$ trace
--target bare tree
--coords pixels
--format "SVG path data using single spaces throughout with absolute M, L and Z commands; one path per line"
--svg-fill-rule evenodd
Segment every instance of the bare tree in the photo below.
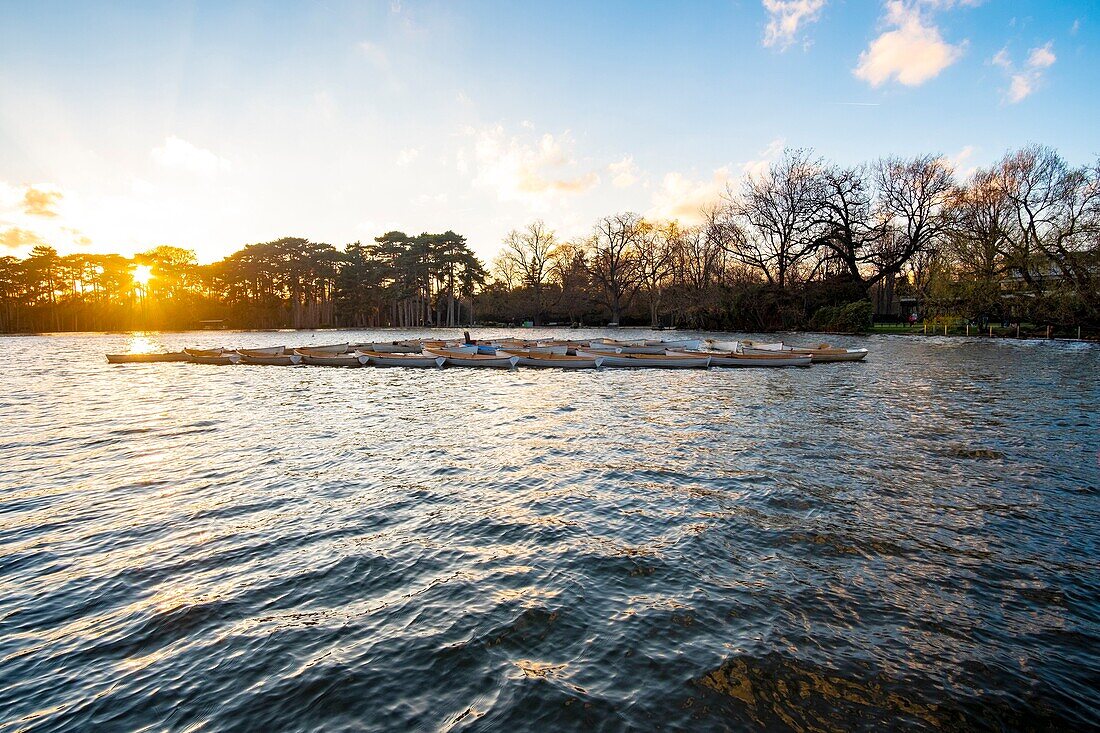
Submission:
M 1013 223 L 1008 235 L 1008 259 L 1011 267 L 1024 281 L 1037 290 L 1044 289 L 1044 280 L 1051 275 L 1070 285 L 1094 312 L 1100 311 L 1100 174 L 1100 161 L 1091 166 L 1073 168 L 1050 147 L 1033 146 L 1006 156 L 999 165 L 1000 180 L 1009 201 Z
M 602 300 L 611 312 L 611 322 L 618 324 L 624 310 L 629 306 L 640 286 L 639 245 L 642 234 L 642 219 L 636 214 L 628 212 L 606 217 L 598 221 L 594 228 L 588 260 L 589 273 L 593 283 L 597 286 Z
M 967 277 L 985 283 L 993 283 L 1003 274 L 1005 267 L 1005 255 L 1009 248 L 1009 234 L 1013 224 L 1012 207 L 997 170 L 977 170 L 965 185 L 956 190 L 950 200 L 952 228 L 950 242 L 951 254 L 961 273 Z
M 554 251 L 557 244 L 554 231 L 548 229 L 541 220 L 536 220 L 522 230 L 513 230 L 506 235 L 504 241 L 505 247 L 502 256 L 519 276 L 523 284 L 532 290 L 534 298 L 533 322 L 539 324 L 543 310 L 543 290 L 548 280 L 553 261 Z
M 672 275 L 677 241 L 683 233 L 677 221 L 659 223 L 642 221 L 638 255 L 638 273 L 641 287 L 646 296 L 650 317 L 650 325 L 654 327 L 659 326 L 659 313 L 663 290 Z
M 867 261 L 873 267 L 878 279 L 897 273 L 916 255 L 939 248 L 952 227 L 951 211 L 948 205 L 953 195 L 955 185 L 952 170 L 943 159 L 937 156 L 928 155 L 906 160 L 894 158 L 882 159 L 875 164 L 873 173 L 876 189 L 874 213 L 880 230 L 873 240 L 873 248 Z
M 587 305 L 590 280 L 586 258 L 587 244 L 584 240 L 576 240 L 561 244 L 555 249 L 550 273 L 551 281 L 558 286 L 560 293 L 559 305 L 564 307 L 571 323 L 577 322 L 579 315 Z
M 800 263 L 815 248 L 817 237 L 813 236 L 814 218 L 814 173 L 821 165 L 810 157 L 809 150 L 786 150 L 783 158 L 770 166 L 766 174 L 760 177 L 749 175 L 743 183 L 739 196 L 728 190 L 725 200 L 725 221 L 719 230 L 724 234 L 724 245 L 735 260 L 761 272 L 769 283 L 784 288 Z

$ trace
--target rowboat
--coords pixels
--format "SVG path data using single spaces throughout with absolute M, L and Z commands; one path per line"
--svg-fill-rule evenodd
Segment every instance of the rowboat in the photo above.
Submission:
M 366 343 L 354 344 L 349 345 L 349 351 L 353 351 L 383 353 L 410 353 L 419 352 L 421 348 L 418 344 L 414 347 L 398 342 L 370 342 Z
M 810 355 L 780 353 L 768 354 L 753 354 L 737 352 L 689 352 L 695 354 L 705 353 L 710 359 L 710 366 L 717 367 L 771 367 L 808 366 L 812 363 Z M 689 353 L 672 350 L 666 352 L 671 355 Z
M 745 353 L 786 353 L 806 355 L 811 355 L 813 363 L 846 362 L 859 361 L 865 358 L 869 352 L 866 348 L 858 349 L 852 349 L 833 347 L 828 344 L 821 344 L 816 347 L 797 347 L 789 346 L 780 342 L 759 344 L 749 341 L 743 341 L 741 345 L 741 351 Z
M 283 346 L 277 346 L 275 347 L 269 347 L 250 349 L 243 349 L 239 348 L 235 351 L 241 355 L 258 356 L 266 356 L 279 355 L 284 353 L 287 347 Z
M 701 339 L 684 339 L 680 340 L 646 340 L 646 346 L 661 346 L 667 350 L 670 349 L 696 350 L 702 348 L 704 341 Z
M 437 349 L 451 351 L 458 353 L 469 354 L 477 354 L 479 350 L 478 344 L 448 344 L 443 343 L 439 344 L 427 344 L 421 348 L 432 349 Z
M 135 363 L 174 362 L 189 361 L 186 352 L 180 352 L 127 353 L 113 354 L 106 354 L 107 361 L 112 364 Z
M 566 355 L 569 349 L 569 345 L 564 343 L 537 343 L 526 350 L 537 353 L 548 353 L 558 355 Z
M 357 367 L 365 365 L 368 361 L 369 357 L 356 354 L 326 354 L 304 353 L 300 350 L 295 351 L 302 358 L 302 362 L 308 365 L 319 366 L 348 367 Z
M 237 351 L 241 356 L 242 363 L 253 365 L 267 365 L 288 366 L 300 364 L 304 358 L 298 354 L 256 354 Z
M 426 356 L 421 354 L 399 353 L 359 350 L 358 355 L 368 357 L 370 365 L 385 367 L 391 366 L 412 367 L 442 367 L 447 359 L 441 356 Z
M 203 364 L 226 365 L 236 364 L 240 362 L 241 356 L 235 352 L 220 352 L 216 354 L 212 354 L 199 350 L 193 350 L 185 349 L 189 362 Z
M 218 347 L 217 348 L 209 349 L 184 348 L 183 352 L 188 355 L 203 356 L 218 356 L 227 351 L 226 349 Z
M 522 366 L 571 369 L 599 368 L 605 358 L 599 356 L 595 357 L 578 355 L 572 356 L 546 352 L 538 352 L 531 349 L 524 350 L 497 352 L 518 357 L 518 365 Z
M 426 349 L 422 352 L 425 356 L 444 357 L 447 364 L 456 366 L 477 367 L 514 368 L 518 362 L 520 357 L 509 355 L 484 355 L 448 349 Z
M 648 354 L 620 354 L 592 349 L 577 349 L 577 356 L 602 357 L 602 366 L 611 367 L 652 368 L 705 368 L 709 366 L 710 358 L 707 354 L 664 354 L 660 355 Z
M 645 339 L 624 340 L 619 340 L 603 338 L 588 340 L 587 347 L 599 349 L 608 346 L 623 348 L 628 347 L 643 347 L 647 344 Z
M 321 355 L 330 354 L 344 354 L 348 352 L 349 343 L 337 344 L 313 346 L 303 346 L 295 347 L 296 352 L 302 354 L 317 354 Z

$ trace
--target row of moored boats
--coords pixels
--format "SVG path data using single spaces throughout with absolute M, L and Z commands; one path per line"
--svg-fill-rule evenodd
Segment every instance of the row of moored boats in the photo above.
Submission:
M 646 368 L 769 367 L 807 366 L 813 363 L 863 360 L 868 353 L 866 349 L 838 348 L 825 344 L 809 347 L 791 346 L 780 342 L 770 343 L 694 339 L 676 340 L 526 340 L 514 339 L 453 341 L 413 339 L 404 341 L 335 344 L 318 346 L 247 348 L 186 349 L 176 352 L 107 354 L 109 363 L 184 362 L 224 365 L 244 364 L 289 366 L 300 365 L 353 367 L 368 366 L 441 367 L 445 366 L 507 368 L 520 366 L 576 369 L 610 367 Z

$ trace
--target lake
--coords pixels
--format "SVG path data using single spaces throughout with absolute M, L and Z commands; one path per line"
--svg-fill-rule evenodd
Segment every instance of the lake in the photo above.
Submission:
M 7 357 L 0 408 L 0 730 L 629 730 L 1087 728 L 1100 721 L 1100 430 L 1100 347 L 1072 343 L 897 337 L 834 337 L 833 343 L 870 348 L 868 361 L 788 369 L 632 370 L 331 369 L 167 364 L 107 365 L 103 353 L 130 349 L 135 336 L 83 334 L 0 338 Z M 151 347 L 248 346 L 390 340 L 416 332 L 148 333 L 137 342 Z M 560 335 L 644 335 L 630 330 Z

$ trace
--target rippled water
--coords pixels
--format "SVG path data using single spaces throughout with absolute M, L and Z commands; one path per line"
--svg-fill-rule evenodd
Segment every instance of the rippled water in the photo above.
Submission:
M 107 365 L 102 354 L 131 346 L 127 335 L 0 338 L 7 356 L 0 405 L 0 730 L 429 730 L 666 729 L 1085 728 L 1100 717 L 1100 580 L 1096 566 L 1100 531 L 1100 348 L 1071 344 L 870 337 L 845 341 L 872 349 L 868 362 L 793 369 L 538 371 L 285 368 L 178 364 Z M 154 346 L 255 345 L 397 338 L 397 333 L 169 334 L 149 337 Z

